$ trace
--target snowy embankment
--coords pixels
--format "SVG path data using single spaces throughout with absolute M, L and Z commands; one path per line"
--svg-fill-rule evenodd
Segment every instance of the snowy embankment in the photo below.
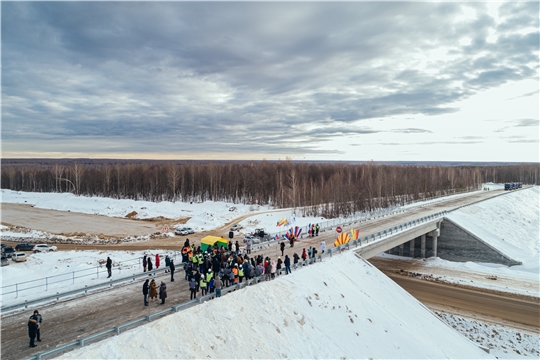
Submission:
M 61 356 L 66 359 L 135 358 L 369 358 L 479 359 L 492 357 L 441 321 L 411 296 L 368 263 L 358 258 L 351 252 L 311 266 L 308 271 L 297 271 L 292 274 L 239 291 L 172 315 L 98 343 L 90 345 Z
M 540 227 L 540 187 L 536 186 L 531 188 L 515 191 L 472 205 L 464 207 L 448 214 L 447 218 L 513 259 L 521 262 L 524 264 L 512 268 L 526 272 L 539 273 L 540 241 L 539 231 Z

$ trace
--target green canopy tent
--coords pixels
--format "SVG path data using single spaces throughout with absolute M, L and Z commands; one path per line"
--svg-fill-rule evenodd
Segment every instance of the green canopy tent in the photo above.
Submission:
M 201 250 L 205 251 L 211 246 L 217 246 L 219 247 L 224 246 L 226 249 L 228 245 L 228 241 L 224 238 L 215 236 L 207 236 L 201 239 Z

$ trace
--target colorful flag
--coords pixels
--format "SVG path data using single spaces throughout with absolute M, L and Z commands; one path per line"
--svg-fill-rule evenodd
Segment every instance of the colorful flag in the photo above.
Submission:
M 350 241 L 350 237 L 348 233 L 341 233 L 337 238 L 335 242 L 334 241 L 334 246 L 337 247 L 345 244 L 349 242 Z
M 359 235 L 360 231 L 360 230 L 355 229 L 351 229 L 352 240 L 354 240 L 352 241 L 358 240 Z

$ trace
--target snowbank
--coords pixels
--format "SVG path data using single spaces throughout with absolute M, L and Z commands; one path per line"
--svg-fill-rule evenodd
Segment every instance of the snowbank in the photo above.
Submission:
M 288 276 L 282 276 L 273 281 L 249 287 L 182 312 L 172 315 L 98 343 L 81 348 L 61 356 L 65 359 L 150 358 L 326 358 L 426 358 L 479 359 L 492 357 L 445 324 L 411 296 L 368 263 L 349 253 L 309 267 L 309 271 L 298 271 Z
M 514 267 L 519 271 L 524 271 L 539 274 L 540 238 L 539 232 L 540 226 L 540 186 L 530 188 L 512 192 L 451 212 L 447 217 L 451 220 L 505 254 L 514 260 L 521 261 L 523 265 Z

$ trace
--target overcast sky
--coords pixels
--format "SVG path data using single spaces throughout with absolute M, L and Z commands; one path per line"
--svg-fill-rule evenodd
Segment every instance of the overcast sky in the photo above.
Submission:
M 1 2 L 2 38 L 2 157 L 80 157 L 184 159 L 265 159 L 321 160 L 486 161 L 539 161 L 539 2 L 480 3 L 364 2 L 349 3 L 164 2 Z

